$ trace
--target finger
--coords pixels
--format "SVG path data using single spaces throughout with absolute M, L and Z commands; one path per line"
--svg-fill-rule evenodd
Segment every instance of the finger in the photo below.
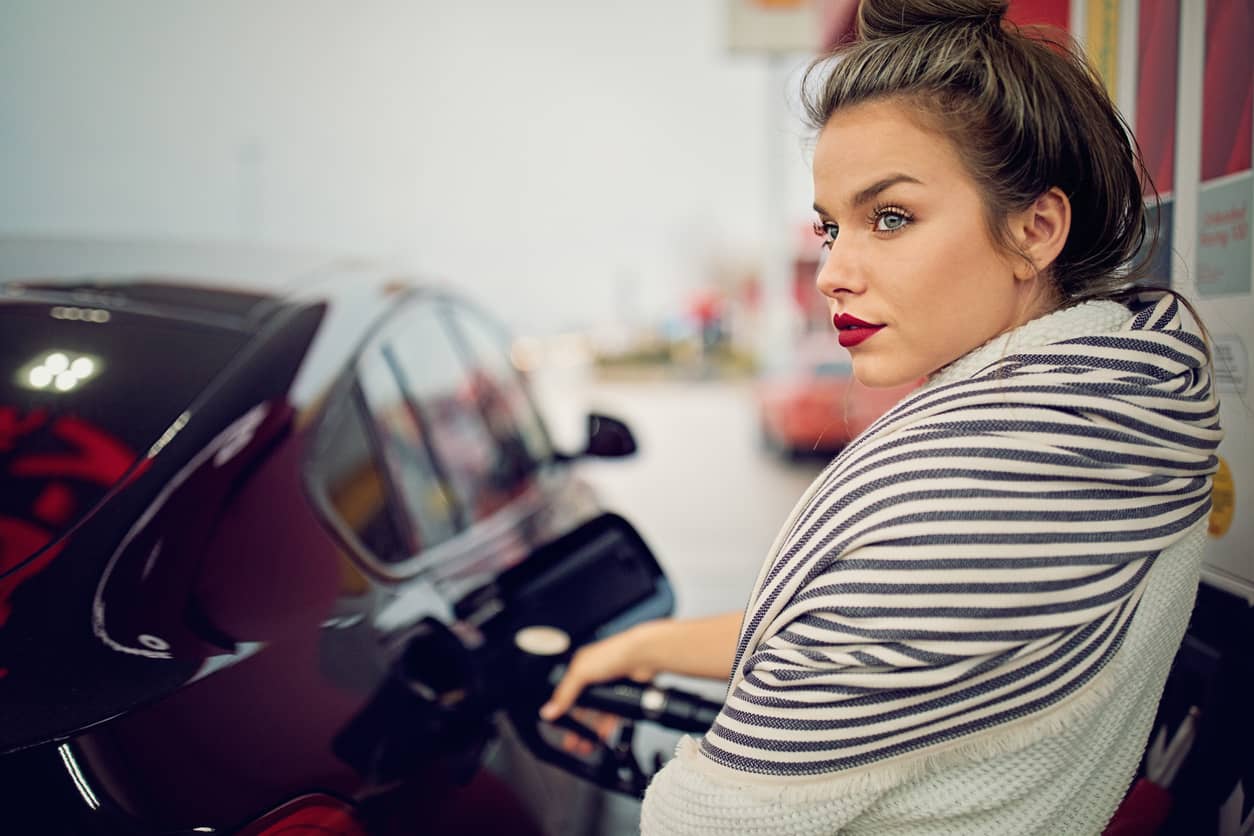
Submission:
M 572 706 L 585 684 L 582 677 L 577 677 L 568 672 L 558 684 L 549 699 L 540 709 L 539 713 L 542 719 L 551 721 L 566 713 Z

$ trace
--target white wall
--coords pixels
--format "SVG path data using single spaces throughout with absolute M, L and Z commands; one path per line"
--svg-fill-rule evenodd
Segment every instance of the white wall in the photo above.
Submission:
M 488 304 L 514 326 L 538 332 L 611 316 L 624 305 L 640 315 L 659 311 L 696 285 L 711 250 L 757 256 L 765 236 L 767 126 L 775 94 L 763 59 L 726 53 L 720 0 L 550 0 L 546 2 L 389 0 L 349 3 L 307 0 L 165 0 L 3 0 L 0 30 L 0 233 L 242 240 L 391 258 L 452 282 Z M 800 197 L 795 222 L 808 216 L 808 176 L 794 127 L 786 126 L 794 165 L 789 192 Z

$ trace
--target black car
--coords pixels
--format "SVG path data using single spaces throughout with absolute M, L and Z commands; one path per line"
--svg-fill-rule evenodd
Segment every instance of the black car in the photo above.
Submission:
M 648 550 L 624 519 L 605 513 L 571 466 L 576 456 L 555 451 L 498 326 L 457 296 L 354 264 L 304 265 L 211 249 L 10 241 L 0 249 L 0 550 L 0 833 L 117 833 L 399 833 L 542 832 L 545 827 L 503 770 L 483 769 L 485 747 L 511 716 L 510 735 L 541 756 L 605 785 L 638 790 L 643 779 L 630 758 L 581 759 L 565 741 L 582 726 L 548 727 L 534 717 L 569 647 L 671 609 L 670 590 Z M 625 455 L 635 448 L 628 429 L 609 418 L 592 416 L 586 455 Z

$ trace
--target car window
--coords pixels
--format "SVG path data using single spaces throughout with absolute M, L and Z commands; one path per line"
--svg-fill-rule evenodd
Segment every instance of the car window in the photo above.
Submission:
M 464 338 L 469 361 L 472 367 L 471 378 L 479 386 L 480 402 L 492 430 L 502 445 L 521 444 L 518 454 L 525 455 L 531 467 L 552 459 L 553 451 L 544 425 L 529 396 L 522 376 L 510 358 L 508 337 L 504 332 L 475 311 L 461 306 L 450 306 L 449 310 L 460 334 Z
M 358 364 L 358 380 L 379 441 L 380 451 L 392 483 L 407 513 L 404 517 L 409 557 L 452 537 L 460 529 L 459 512 L 451 491 L 433 458 L 432 439 L 425 433 L 414 405 L 405 398 L 395 374 L 395 351 L 387 340 L 372 345 L 364 352 Z
M 317 481 L 330 509 L 366 549 L 383 561 L 391 562 L 405 557 L 410 550 L 396 516 L 397 509 L 390 502 L 385 472 L 380 468 L 363 417 L 359 390 L 353 386 L 352 394 L 328 415 L 328 421 L 323 427 L 316 459 Z
M 453 342 L 440 306 L 425 301 L 395 316 L 383 335 L 400 383 L 428 434 L 439 471 L 444 475 L 465 518 L 469 521 L 483 519 L 506 505 L 524 487 L 525 469 L 520 469 L 517 455 L 499 444 L 487 426 L 476 386 L 468 374 L 466 363 Z

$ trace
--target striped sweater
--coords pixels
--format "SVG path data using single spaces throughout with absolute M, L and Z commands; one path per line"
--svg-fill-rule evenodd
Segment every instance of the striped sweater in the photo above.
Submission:
M 887 788 L 935 766 L 976 760 L 1030 744 L 1108 697 L 1112 677 L 1102 676 L 1121 647 L 1157 556 L 1205 518 L 1219 432 L 1203 344 L 1171 297 L 1153 297 L 1134 312 L 1114 303 L 1089 303 L 1041 318 L 971 353 L 885 415 L 824 470 L 786 522 L 749 600 L 725 709 L 700 745 L 700 759 L 719 772 L 800 787 L 817 780 L 855 792 Z

